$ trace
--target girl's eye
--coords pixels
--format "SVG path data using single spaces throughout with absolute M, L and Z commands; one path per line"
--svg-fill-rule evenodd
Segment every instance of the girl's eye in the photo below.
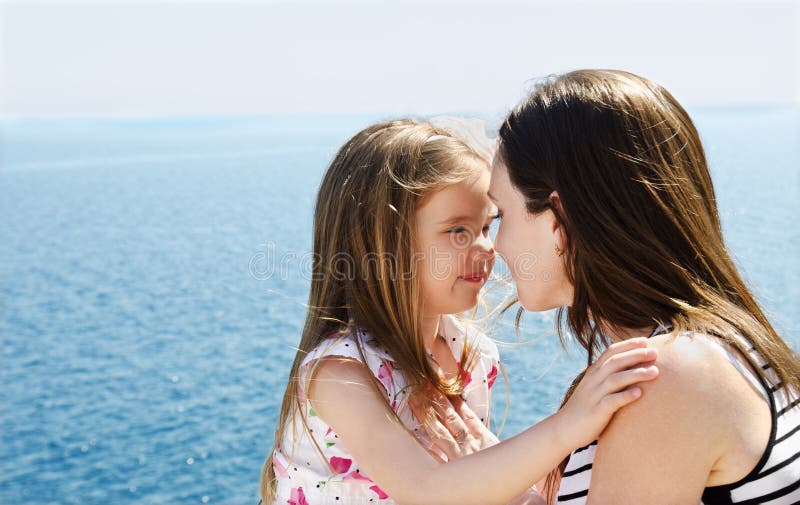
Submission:
M 451 233 L 462 233 L 466 231 L 466 228 L 462 226 L 458 226 L 450 230 Z

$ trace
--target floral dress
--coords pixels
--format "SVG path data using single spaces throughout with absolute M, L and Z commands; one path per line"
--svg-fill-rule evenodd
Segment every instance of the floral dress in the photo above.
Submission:
M 358 462 L 354 460 L 332 429 L 318 417 L 305 396 L 304 387 L 309 379 L 304 375 L 315 360 L 328 356 L 342 356 L 363 362 L 354 340 L 359 339 L 363 349 L 367 366 L 383 386 L 387 400 L 402 421 L 424 444 L 427 440 L 408 404 L 408 385 L 401 370 L 395 366 L 391 356 L 367 334 L 361 331 L 354 333 L 333 334 L 308 354 L 302 362 L 300 370 L 300 396 L 307 422 L 308 431 L 297 415 L 294 430 L 291 421 L 286 428 L 284 438 L 273 453 L 273 464 L 277 480 L 276 505 L 378 504 L 389 505 L 396 503 L 379 486 L 360 470 Z M 466 326 L 454 316 L 442 316 L 440 330 L 447 341 L 456 361 L 460 359 L 462 350 L 467 340 L 477 348 L 478 357 L 472 369 L 466 372 L 464 400 L 483 422 L 487 423 L 490 409 L 489 392 L 498 375 L 499 357 L 496 343 L 473 328 Z M 323 459 L 316 447 L 322 451 Z

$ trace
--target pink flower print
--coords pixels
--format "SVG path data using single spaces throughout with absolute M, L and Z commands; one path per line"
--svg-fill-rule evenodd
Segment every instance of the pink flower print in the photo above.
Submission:
M 335 445 L 337 441 L 338 437 L 333 431 L 331 427 L 329 427 L 326 432 L 324 438 L 327 447 L 329 448 Z
M 393 379 L 392 375 L 393 371 L 393 367 L 391 361 L 382 358 L 382 366 L 379 367 L 378 376 L 379 381 L 381 382 L 388 393 L 392 392 Z
M 348 458 L 344 458 L 333 456 L 330 461 L 332 467 L 336 474 L 342 474 L 348 471 L 352 463 L 352 460 Z
M 379 499 L 385 499 L 389 497 L 381 488 L 376 485 L 372 485 L 369 489 L 373 491 L 378 495 Z
M 373 481 L 369 478 L 356 471 L 353 471 L 343 478 L 343 481 L 359 481 L 368 482 L 372 483 Z
M 488 387 L 491 388 L 496 380 L 497 378 L 498 373 L 498 369 L 496 365 L 493 365 L 491 370 L 487 376 L 488 383 Z
M 288 472 L 287 470 L 275 455 L 273 455 L 273 464 L 276 474 L 281 477 L 288 477 Z
M 304 494 L 302 487 L 292 488 L 290 494 L 290 498 L 287 502 L 287 505 L 309 505 Z

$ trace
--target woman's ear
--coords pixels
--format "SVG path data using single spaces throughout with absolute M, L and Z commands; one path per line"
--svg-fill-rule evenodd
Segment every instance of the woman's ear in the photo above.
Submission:
M 555 229 L 555 244 L 559 252 L 560 251 L 564 251 L 566 248 L 566 238 L 563 231 L 563 227 L 556 220 Z
M 557 191 L 553 190 L 548 197 L 548 200 L 553 207 L 557 209 L 560 212 L 564 211 L 563 210 L 561 203 L 560 197 Z
M 555 244 L 558 250 L 564 251 L 566 247 L 566 238 L 563 227 L 558 218 L 554 215 L 552 226 L 552 231 L 555 236 Z M 556 190 L 551 192 L 548 198 L 552 206 L 554 214 L 557 212 L 559 216 L 563 216 L 563 209 L 560 198 Z

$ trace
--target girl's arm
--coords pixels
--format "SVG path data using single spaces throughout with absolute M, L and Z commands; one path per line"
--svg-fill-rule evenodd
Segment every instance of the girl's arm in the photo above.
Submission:
M 465 456 L 495 445 L 499 443 L 499 438 L 488 428 L 489 416 L 484 424 L 470 407 L 459 397 L 448 398 L 437 390 L 433 390 L 431 397 L 437 417 L 434 426 L 425 428 L 432 442 L 432 449 L 428 450 L 438 459 L 443 462 Z M 546 501 L 538 490 L 538 485 L 530 488 L 506 505 L 547 505 Z M 416 419 L 421 419 L 425 414 L 422 406 L 413 402 L 409 402 Z M 487 401 L 491 409 L 491 390 L 489 388 Z
M 594 440 L 618 408 L 635 400 L 642 391 L 627 387 L 639 381 L 655 378 L 654 367 L 628 369 L 638 364 L 655 360 L 655 350 L 645 348 L 647 339 L 632 339 L 612 346 L 592 365 L 571 399 L 559 412 L 517 435 L 499 444 L 444 464 L 437 462 L 391 415 L 384 399 L 377 396 L 371 386 L 370 372 L 359 362 L 347 359 L 323 358 L 309 387 L 309 398 L 319 417 L 337 433 L 342 443 L 371 478 L 396 501 L 404 505 L 436 503 L 440 505 L 503 505 L 523 493 L 559 463 L 574 448 Z

